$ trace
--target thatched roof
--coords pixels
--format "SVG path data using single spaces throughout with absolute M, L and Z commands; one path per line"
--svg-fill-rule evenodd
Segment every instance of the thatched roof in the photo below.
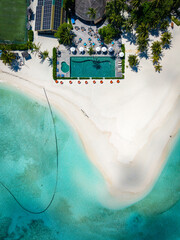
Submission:
M 96 22 L 101 19 L 102 19 L 103 16 L 105 11 L 106 1 L 107 0 L 75 0 L 75 11 L 76 15 L 86 21 L 92 21 L 87 14 L 89 8 L 94 8 L 96 11 L 96 15 L 95 22 Z

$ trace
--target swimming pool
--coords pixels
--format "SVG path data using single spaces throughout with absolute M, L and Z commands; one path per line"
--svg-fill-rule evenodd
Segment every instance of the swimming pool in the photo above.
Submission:
M 115 58 L 113 57 L 97 57 L 93 56 L 95 57 L 71 57 L 70 60 L 70 73 L 71 77 L 115 77 Z
M 69 70 L 69 65 L 65 62 L 63 61 L 61 64 L 61 68 L 62 72 L 67 73 Z

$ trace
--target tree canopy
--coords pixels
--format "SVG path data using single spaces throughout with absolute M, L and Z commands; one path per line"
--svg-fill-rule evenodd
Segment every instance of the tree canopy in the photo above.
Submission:
M 99 33 L 103 39 L 106 44 L 110 43 L 113 39 L 115 37 L 116 37 L 119 32 L 119 31 L 114 28 L 111 24 L 106 25 L 108 26 L 104 26 L 104 27 L 99 29 Z
M 71 24 L 65 23 L 64 23 L 60 25 L 57 31 L 54 35 L 57 39 L 58 38 L 60 44 L 69 45 L 71 44 L 75 35 L 74 34 L 72 31 L 73 28 Z
M 92 21 L 96 18 L 96 9 L 93 8 L 89 8 L 87 14 Z
M 136 55 L 129 55 L 128 57 L 128 61 L 131 68 L 132 66 L 132 68 L 137 66 L 139 63 L 139 61 Z
M 14 54 L 15 53 L 13 53 L 9 51 L 6 50 L 2 52 L 1 59 L 5 65 L 7 65 L 5 64 L 11 65 L 13 60 L 16 58 Z

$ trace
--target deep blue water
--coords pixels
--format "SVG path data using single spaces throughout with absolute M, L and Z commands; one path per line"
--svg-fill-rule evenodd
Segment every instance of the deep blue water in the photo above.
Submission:
M 59 174 L 57 192 L 54 201 L 50 207 L 45 213 L 38 215 L 34 215 L 26 212 L 17 204 L 13 198 L 4 187 L 0 186 L 0 240 L 70 240 L 125 240 L 133 239 L 141 240 L 152 239 L 175 240 L 180 239 L 180 173 L 180 133 L 177 137 L 166 164 L 159 178 L 150 193 L 140 201 L 124 209 L 116 210 L 106 209 L 102 204 L 102 199 L 107 197 L 107 190 L 103 179 L 97 170 L 89 161 L 83 149 L 83 147 L 78 137 L 74 131 L 63 118 L 54 112 L 58 140 L 59 158 Z M 33 211 L 39 211 L 46 207 L 49 202 L 54 190 L 56 171 L 56 156 L 54 134 L 52 120 L 48 107 L 41 105 L 35 101 L 5 87 L 0 84 L 0 181 L 4 183 L 15 195 L 22 205 Z

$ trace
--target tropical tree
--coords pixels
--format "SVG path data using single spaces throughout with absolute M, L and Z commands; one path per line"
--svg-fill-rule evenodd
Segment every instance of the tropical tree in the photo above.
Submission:
M 41 52 L 42 57 L 44 60 L 49 57 L 49 53 L 48 50 L 43 51 L 45 52 Z
M 75 0 L 63 0 L 63 7 L 67 12 L 70 8 L 70 10 L 74 10 L 73 7 L 74 9 Z
M 158 64 L 158 62 L 160 59 L 161 58 L 157 55 L 154 55 L 152 56 L 153 64 L 154 65 Z
M 155 65 L 155 70 L 156 72 L 160 72 L 162 70 L 162 66 L 160 64 L 156 64 L 158 65 Z
M 167 45 L 170 45 L 171 44 L 172 34 L 169 32 L 164 32 L 161 36 L 161 42 L 163 47 Z
M 119 30 L 123 24 L 125 20 L 124 16 L 124 12 L 127 7 L 126 2 L 125 0 L 118 0 L 114 1 L 115 0 L 107 2 L 106 7 L 106 15 L 107 19 L 112 26 L 113 24 L 113 27 Z
M 149 25 L 142 22 L 136 29 L 136 33 L 137 33 L 142 36 L 144 37 L 148 37 L 149 33 L 148 31 L 149 27 Z
M 35 52 L 35 56 L 38 52 L 39 53 L 41 45 L 40 44 L 39 42 L 37 45 L 34 43 L 32 45 L 32 52 Z
M 94 54 L 94 50 L 93 47 L 90 47 L 88 51 L 89 55 L 93 55 Z
M 94 21 L 96 17 L 96 9 L 92 8 L 89 8 L 87 14 L 92 21 Z
M 136 55 L 129 55 L 128 57 L 128 61 L 131 68 L 135 67 L 139 64 L 139 60 L 138 60 Z
M 152 53 L 154 55 L 160 56 L 162 52 L 161 42 L 160 41 L 157 41 L 153 42 L 153 43 L 151 47 Z
M 149 40 L 148 36 L 144 36 L 140 34 L 137 35 L 136 44 L 139 46 L 137 47 L 140 52 L 144 52 L 147 51 L 148 47 Z
M 71 44 L 75 35 L 74 34 L 72 31 L 73 28 L 71 24 L 65 23 L 64 23 L 60 25 L 57 31 L 54 35 L 57 39 L 58 38 L 60 44 L 68 45 L 72 45 Z
M 115 38 L 119 33 L 119 31 L 114 28 L 111 24 L 109 24 L 99 29 L 99 31 L 98 31 L 100 35 L 104 40 L 105 43 L 108 44 L 114 39 L 112 38 Z
M 11 65 L 13 60 L 16 58 L 14 54 L 15 53 L 13 53 L 9 51 L 6 50 L 2 52 L 1 59 L 5 65 L 7 65 L 5 64 Z
M 132 0 L 131 3 L 131 5 L 134 7 L 132 8 L 138 9 L 140 6 L 142 2 L 142 0 Z
M 167 29 L 169 25 L 169 21 L 167 20 L 163 20 L 160 24 L 160 30 L 163 31 L 167 31 Z

